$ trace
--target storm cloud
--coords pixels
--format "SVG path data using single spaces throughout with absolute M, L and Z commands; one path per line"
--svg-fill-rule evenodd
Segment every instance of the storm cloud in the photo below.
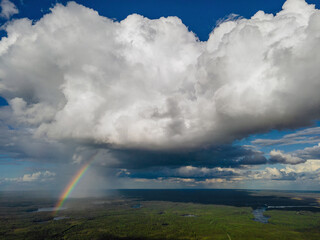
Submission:
M 64 174 L 67 179 L 75 167 L 93 156 L 95 160 L 92 175 L 108 176 L 139 181 L 178 182 L 182 184 L 215 184 L 256 180 L 275 180 L 292 181 L 297 179 L 309 181 L 318 179 L 319 163 L 309 159 L 320 159 L 319 145 L 288 153 L 275 149 L 266 157 L 259 147 L 308 143 L 319 143 L 320 127 L 314 127 L 286 135 L 280 139 L 257 139 L 251 142 L 257 147 L 236 145 L 235 141 L 252 135 L 273 130 L 294 129 L 313 125 L 314 121 L 320 119 L 320 48 L 320 11 L 303 0 L 287 0 L 280 12 L 274 15 L 258 11 L 250 20 L 232 15 L 219 22 L 206 41 L 200 41 L 177 16 L 151 20 L 135 13 L 120 22 L 101 16 L 94 10 L 71 1 L 66 6 L 57 3 L 50 12 L 37 21 L 24 18 L 9 21 L 2 27 L 8 34 L 0 40 L 0 96 L 5 98 L 9 105 L 0 108 L 0 164 L 8 159 L 48 163 L 66 163 L 70 167 Z M 55 178 L 64 181 L 61 172 L 55 171 L 33 171 L 14 178 L 6 178 L 7 182 L 26 182 L 30 179 Z M 9 18 L 16 12 L 12 11 L 4 18 Z M 269 167 L 261 166 L 269 163 L 276 164 Z
M 113 149 L 103 150 L 99 153 L 102 154 L 101 160 L 103 163 L 103 159 L 118 159 L 114 162 L 106 160 L 109 167 L 140 169 L 152 167 L 165 167 L 163 166 L 172 167 L 186 166 L 190 165 L 198 167 L 239 167 L 247 165 L 258 165 L 267 163 L 267 159 L 264 157 L 262 152 L 244 148 L 245 147 L 225 145 L 226 146 L 216 146 L 210 149 L 203 149 L 195 151 L 172 152 L 137 150 L 123 150 Z M 106 155 L 102 155 L 104 151 Z
M 320 86 L 319 52 L 320 11 L 302 0 L 287 0 L 282 11 L 275 15 L 258 12 L 250 19 L 230 19 L 215 28 L 206 42 L 201 42 L 176 16 L 153 20 L 134 14 L 119 22 L 100 16 L 93 10 L 72 2 L 65 6 L 57 4 L 51 12 L 35 23 L 27 19 L 14 20 L 5 27 L 8 35 L 0 40 L 0 94 L 7 99 L 17 120 L 33 128 L 34 136 L 59 140 L 63 139 L 82 140 L 111 146 L 118 149 L 134 149 L 162 151 L 200 149 L 226 144 L 254 133 L 267 131 L 271 129 L 294 128 L 311 124 L 312 120 L 319 119 L 320 96 L 318 90 Z

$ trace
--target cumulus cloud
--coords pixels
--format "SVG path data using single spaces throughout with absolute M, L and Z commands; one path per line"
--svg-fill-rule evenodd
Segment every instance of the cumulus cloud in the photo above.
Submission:
M 219 167 L 213 168 L 207 168 L 205 167 L 199 168 L 192 166 L 184 166 L 186 167 L 181 167 L 177 169 L 176 174 L 177 175 L 184 177 L 200 178 L 204 178 L 213 177 L 218 178 L 222 176 L 226 177 L 227 176 L 231 176 L 238 175 L 236 174 L 240 171 L 232 168 L 223 168 Z
M 255 180 L 281 180 L 292 181 L 297 180 L 297 174 L 294 172 L 287 172 L 286 169 L 281 169 L 266 167 L 264 170 L 260 171 L 253 172 L 249 177 L 250 179 Z
M 277 181 L 278 185 L 284 182 L 294 182 L 299 185 L 306 183 L 317 186 L 320 179 L 320 161 L 316 160 L 308 160 L 305 162 L 294 165 L 280 165 L 277 167 L 267 167 L 262 169 L 246 168 L 235 169 L 233 168 L 223 168 L 219 167 L 213 168 L 202 168 L 191 166 L 187 166 L 174 169 L 165 169 L 153 171 L 141 172 L 124 170 L 120 170 L 120 172 L 125 172 L 125 174 L 119 174 L 118 177 L 127 179 L 130 178 L 137 182 L 141 182 L 184 183 L 185 186 L 192 186 L 196 187 L 214 184 L 223 183 L 227 187 L 234 186 L 237 184 L 244 186 L 249 186 L 245 183 L 251 183 L 255 180 L 258 187 L 260 182 L 264 182 Z M 214 186 L 219 187 L 219 185 L 215 185 Z M 273 185 L 275 187 L 279 187 L 274 185 Z
M 308 160 L 320 160 L 320 143 L 317 143 L 319 144 L 312 147 L 307 147 L 301 150 L 297 150 L 290 153 L 284 153 L 283 151 L 277 150 L 272 150 L 269 154 L 270 156 L 269 161 L 272 163 L 296 164 L 302 163 L 307 161 Z
M 319 51 L 320 11 L 303 0 L 287 0 L 282 11 L 275 15 L 258 12 L 251 19 L 233 18 L 220 24 L 210 35 L 208 41 L 202 43 L 176 16 L 151 20 L 133 13 L 120 23 L 101 16 L 93 10 L 72 2 L 65 6 L 57 4 L 51 12 L 35 23 L 27 19 L 14 20 L 6 28 L 8 35 L 0 40 L 0 94 L 7 99 L 17 119 L 32 128 L 35 136 L 59 140 L 64 139 L 103 144 L 116 149 L 178 150 L 206 148 L 210 146 L 225 144 L 254 133 L 283 128 L 304 126 L 319 118 L 320 97 L 318 90 L 320 86 Z
M 309 159 L 320 159 L 320 145 L 290 153 L 274 150 L 270 152 L 269 163 L 292 164 L 285 167 L 274 166 L 256 170 L 254 166 L 268 163 L 264 153 L 251 146 L 230 145 L 234 140 L 272 129 L 292 129 L 309 125 L 320 117 L 320 97 L 319 93 L 320 59 L 320 11 L 303 0 L 287 0 L 282 11 L 274 15 L 259 11 L 250 19 L 231 16 L 220 22 L 210 35 L 208 41 L 201 42 L 177 17 L 162 18 L 153 20 L 134 14 L 119 22 L 101 16 L 93 10 L 72 2 L 65 5 L 57 4 L 49 13 L 36 22 L 26 19 L 14 20 L 6 25 L 7 36 L 0 40 L 0 93 L 10 105 L 0 108 L 0 153 L 12 159 L 39 161 L 67 162 L 80 165 L 94 155 L 97 171 L 103 176 L 107 173 L 120 179 L 131 179 L 138 182 L 172 183 L 191 186 L 225 184 L 256 180 L 292 180 L 317 179 L 318 165 Z M 252 142 L 261 146 L 282 145 L 319 142 L 320 128 L 310 128 L 285 136 L 281 139 L 260 139 Z M 52 172 L 38 171 L 7 181 L 34 182 L 53 178 Z
M 291 155 L 292 154 L 287 154 L 279 150 L 273 150 L 270 152 L 270 156 L 269 160 L 273 163 L 280 163 L 293 164 L 297 164 L 307 161 L 299 157 Z
M 4 181 L 9 182 L 32 182 L 39 181 L 41 182 L 53 180 L 53 178 L 56 174 L 52 172 L 48 171 L 40 172 L 41 171 L 30 174 L 25 174 L 21 177 L 15 178 L 5 178 Z
M 312 147 L 306 147 L 305 149 L 296 151 L 296 154 L 300 157 L 307 160 L 310 159 L 320 159 L 320 143 L 317 143 L 319 144 Z
M 192 187 L 192 188 L 201 186 L 202 188 L 211 187 L 221 188 L 231 186 L 227 184 L 232 184 L 233 182 L 232 180 L 228 180 L 221 178 L 215 178 L 198 180 L 193 178 L 180 178 L 182 177 L 173 178 L 175 177 L 165 178 L 160 177 L 155 179 L 137 178 L 133 179 L 135 183 L 139 183 L 144 185 L 144 186 L 148 185 L 153 187 L 156 186 L 161 188 L 161 187 L 165 186 L 169 188 L 179 188 Z
M 320 170 L 320 161 L 316 160 L 309 160 L 304 163 L 293 166 L 286 166 L 287 173 L 288 172 L 303 173 L 311 173 L 319 178 L 320 178 L 320 174 L 319 176 Z
M 9 19 L 12 15 L 16 14 L 20 13 L 19 12 L 16 6 L 11 1 L 7 0 L 1 0 L 0 6 L 1 8 L 0 17 L 3 18 Z
M 0 160 L 3 158 L 8 160 L 12 164 L 23 161 L 49 162 L 48 161 L 57 163 L 61 162 L 65 162 L 72 158 L 73 155 L 79 147 L 78 145 L 68 142 L 58 142 L 53 140 L 42 138 L 38 138 L 34 137 L 34 130 L 27 125 L 19 123 L 12 115 L 12 111 L 8 106 L 0 108 L 0 131 L 1 135 L 0 140 Z
M 308 181 L 315 181 L 316 184 L 319 180 L 320 166 L 320 161 L 316 160 L 307 160 L 309 161 L 292 166 L 288 165 L 284 167 L 280 168 L 272 168 L 268 167 L 262 170 L 257 171 L 253 171 L 247 172 L 248 179 L 255 180 L 266 180 L 295 181 L 299 182 Z

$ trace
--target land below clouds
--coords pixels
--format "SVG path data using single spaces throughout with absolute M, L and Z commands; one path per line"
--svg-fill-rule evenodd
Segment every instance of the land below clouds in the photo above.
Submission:
M 109 203 L 113 201 L 162 201 L 203 204 L 225 205 L 239 207 L 250 207 L 254 209 L 262 207 L 266 207 L 269 209 L 293 209 L 310 207 L 308 208 L 313 211 L 320 211 L 320 191 L 292 191 L 270 190 L 252 190 L 230 189 L 119 189 L 115 190 L 110 190 L 102 191 L 97 194 L 93 192 L 90 197 L 72 198 L 68 199 L 65 206 L 79 202 L 83 204 L 87 201 L 93 204 L 98 205 Z M 16 203 L 20 206 L 24 206 L 28 204 L 28 200 L 40 199 L 43 204 L 39 207 L 51 209 L 58 200 L 56 192 L 34 191 L 0 191 L 0 197 L 9 201 L 4 203 L 12 207 Z
M 50 212 L 37 212 L 38 209 L 53 207 L 58 199 L 50 193 L 42 192 L 0 192 L 0 221 L 2 228 L 0 234 L 0 239 L 137 239 L 226 239 L 229 235 L 231 239 L 276 239 L 277 234 L 281 233 L 284 239 L 320 239 L 320 217 L 319 206 L 320 192 L 267 191 L 249 190 L 194 189 L 154 190 L 136 190 L 118 190 L 106 191 L 103 196 L 80 198 L 72 198 L 67 200 L 63 210 L 54 215 Z M 256 218 L 254 210 L 262 208 L 267 209 L 259 216 L 268 220 L 264 222 Z

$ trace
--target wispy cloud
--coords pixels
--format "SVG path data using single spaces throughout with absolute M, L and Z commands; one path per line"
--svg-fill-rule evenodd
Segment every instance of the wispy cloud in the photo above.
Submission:
M 310 143 L 316 143 L 320 142 L 320 127 L 312 127 L 314 128 L 310 128 L 298 131 L 294 133 L 285 135 L 283 137 L 279 139 L 256 139 L 252 141 L 252 144 L 256 144 L 262 146 L 283 145 L 303 144 Z
M 0 6 L 1 8 L 0 17 L 7 19 L 10 19 L 11 16 L 19 13 L 19 11 L 15 5 L 11 1 L 7 0 L 1 0 Z

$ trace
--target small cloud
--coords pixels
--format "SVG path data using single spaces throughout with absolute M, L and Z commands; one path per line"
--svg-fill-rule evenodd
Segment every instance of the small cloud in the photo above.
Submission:
M 25 174 L 21 177 L 15 178 L 5 178 L 4 180 L 8 182 L 32 182 L 39 181 L 43 182 L 46 181 L 53 180 L 53 178 L 56 174 L 53 172 L 48 171 L 40 172 L 41 171 L 30 174 Z
M 19 11 L 15 5 L 15 4 L 8 0 L 2 0 L 0 4 L 1 9 L 0 16 L 1 18 L 10 19 L 11 16 L 19 13 Z
M 220 26 L 223 23 L 231 21 L 236 21 L 242 19 L 242 17 L 237 14 L 233 13 L 230 14 L 224 17 L 217 20 L 216 25 L 216 26 Z
M 126 177 L 130 175 L 130 172 L 126 169 L 120 169 L 116 174 L 117 177 Z
M 211 179 L 206 179 L 204 182 L 204 184 L 221 183 L 222 183 L 226 181 L 225 179 L 217 178 L 213 178 Z
M 272 150 L 270 153 L 270 158 L 269 160 L 273 163 L 280 163 L 293 164 L 297 164 L 305 162 L 305 160 L 301 158 L 290 154 L 286 154 L 283 152 L 279 150 Z
M 263 170 L 262 170 L 250 173 L 248 179 L 255 180 L 281 180 L 292 181 L 296 180 L 299 176 L 296 173 L 292 172 L 288 172 L 287 169 L 280 169 L 267 167 Z

